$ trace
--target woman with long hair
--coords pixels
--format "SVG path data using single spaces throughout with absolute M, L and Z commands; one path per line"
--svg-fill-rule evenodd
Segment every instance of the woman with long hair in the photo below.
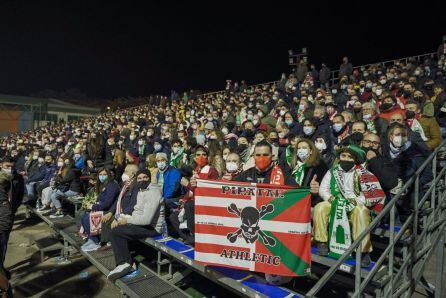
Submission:
M 312 206 L 320 200 L 318 193 L 318 186 L 328 169 L 324 162 L 321 160 L 319 150 L 315 146 L 313 142 L 307 139 L 300 139 L 296 144 L 292 161 L 289 169 L 297 184 L 301 187 L 310 187 L 310 191 L 312 195 Z M 288 164 L 284 163 L 283 166 L 285 170 Z
M 100 236 L 97 232 L 93 234 L 91 233 L 90 218 L 91 214 L 99 212 L 105 213 L 109 211 L 115 202 L 120 192 L 120 188 L 118 184 L 114 179 L 113 173 L 109 169 L 103 168 L 98 171 L 98 175 L 95 184 L 87 194 L 86 199 L 90 196 L 93 198 L 91 202 L 86 202 L 85 207 L 86 211 L 81 218 L 81 222 L 84 232 L 88 237 L 88 241 L 80 248 L 84 251 L 90 251 L 97 250 L 100 246 Z
M 80 170 L 74 166 L 74 160 L 68 157 L 65 157 L 63 166 L 59 170 L 54 179 L 55 185 L 49 192 L 49 197 L 53 205 L 56 210 L 49 218 L 60 218 L 64 216 L 62 209 L 62 205 L 60 200 L 64 197 L 66 198 L 76 196 L 81 193 Z

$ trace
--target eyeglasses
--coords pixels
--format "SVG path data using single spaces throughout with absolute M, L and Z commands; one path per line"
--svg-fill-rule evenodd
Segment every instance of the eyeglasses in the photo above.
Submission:
M 380 142 L 373 141 L 367 140 L 363 140 L 364 145 L 365 144 L 369 144 L 369 145 L 371 144 L 375 146 L 379 146 L 380 144 Z

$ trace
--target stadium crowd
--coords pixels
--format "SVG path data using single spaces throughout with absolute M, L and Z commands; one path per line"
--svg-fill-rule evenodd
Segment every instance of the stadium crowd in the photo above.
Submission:
M 333 85 L 326 65 L 319 71 L 302 63 L 292 75 L 283 75 L 279 83 L 253 87 L 228 81 L 224 92 L 162 99 L 159 103 L 106 113 L 90 119 L 46 126 L 23 133 L 12 134 L 1 139 L 0 205 L 1 219 L 0 247 L 3 261 L 15 212 L 22 202 L 36 205 L 39 212 L 49 214 L 51 218 L 64 218 L 63 198 L 84 196 L 81 232 L 87 238 L 82 250 L 114 249 L 117 267 L 111 271 L 109 278 L 116 279 L 132 271 L 134 266 L 127 241 L 167 233 L 190 244 L 194 243 L 194 193 L 198 179 L 216 179 L 310 187 L 313 208 L 313 237 L 320 255 L 327 255 L 330 250 L 328 230 L 331 209 L 344 207 L 345 215 L 351 223 L 353 240 L 367 227 L 374 212 L 412 176 L 446 135 L 446 45 L 436 59 L 397 61 L 388 67 L 378 64 L 354 69 L 346 57 L 342 61 L 338 81 Z M 409 191 L 399 200 L 397 218 L 402 221 L 411 211 L 413 191 Z M 363 266 L 369 266 L 372 246 L 369 237 L 362 242 Z M 426 169 L 420 179 L 423 186 L 432 179 L 432 170 Z M 373 182 L 378 192 L 370 193 L 364 189 L 368 180 Z M 102 223 L 101 230 L 91 225 L 99 219 Z

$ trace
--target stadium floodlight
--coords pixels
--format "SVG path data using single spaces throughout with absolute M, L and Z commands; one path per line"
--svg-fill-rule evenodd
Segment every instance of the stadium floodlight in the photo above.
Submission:
M 294 52 L 293 54 L 293 50 L 288 50 L 288 52 L 289 56 L 293 56 Z
M 302 54 L 305 55 L 307 54 L 307 48 L 302 48 Z

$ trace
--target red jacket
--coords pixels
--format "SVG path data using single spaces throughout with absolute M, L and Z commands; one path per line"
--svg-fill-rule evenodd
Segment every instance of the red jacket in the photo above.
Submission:
M 401 109 L 399 105 L 398 104 L 394 104 L 396 105 L 389 110 L 381 112 L 379 117 L 386 119 L 388 121 L 390 121 L 391 116 L 395 114 L 400 114 L 404 117 L 402 118 L 405 119 L 405 111 Z

